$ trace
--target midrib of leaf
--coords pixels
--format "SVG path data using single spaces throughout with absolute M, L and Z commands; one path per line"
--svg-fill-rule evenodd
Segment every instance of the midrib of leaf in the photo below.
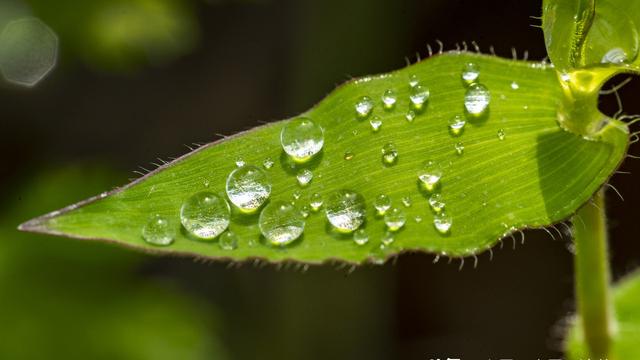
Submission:
M 563 94 L 554 69 L 540 63 L 513 61 L 464 52 L 453 52 L 433 57 L 396 72 L 352 81 L 340 87 L 306 114 L 325 128 L 325 147 L 319 157 L 306 166 L 314 171 L 314 179 L 308 187 L 300 189 L 279 144 L 279 133 L 283 122 L 273 123 L 206 146 L 150 174 L 143 179 L 108 196 L 25 224 L 24 229 L 82 238 L 106 240 L 150 251 L 189 254 L 204 257 L 236 259 L 260 258 L 270 261 L 295 260 L 314 263 L 335 259 L 358 263 L 368 260 L 379 261 L 404 251 L 426 251 L 455 256 L 476 254 L 490 247 L 503 236 L 518 229 L 547 225 L 567 218 L 602 185 L 617 166 L 625 152 L 628 134 L 625 126 L 614 120 L 594 139 L 587 140 L 562 130 L 557 124 L 556 113 Z M 301 191 L 304 203 L 315 192 L 327 195 L 333 191 L 346 188 L 360 192 L 367 201 L 368 216 L 365 226 L 371 242 L 364 246 L 356 246 L 347 235 L 337 236 L 330 231 L 323 213 L 312 214 L 307 220 L 304 236 L 291 246 L 279 248 L 261 244 L 251 247 L 248 242 L 261 239 L 256 216 L 234 214 L 230 228 L 240 239 L 239 248 L 230 252 L 219 249 L 215 243 L 193 241 L 179 234 L 174 245 L 158 249 L 143 242 L 139 231 L 151 214 L 158 213 L 176 220 L 182 201 L 195 192 L 209 190 L 224 195 L 224 183 L 238 156 L 249 164 L 260 165 L 267 156 L 277 162 L 269 172 L 273 185 L 271 200 L 291 200 L 294 192 Z M 463 65 L 470 61 L 480 65 L 482 82 L 490 89 L 492 96 L 490 115 L 486 121 L 468 123 L 461 137 L 452 137 L 448 131 L 448 119 L 462 112 L 465 88 L 459 78 Z M 453 221 L 452 233 L 444 237 L 435 231 L 425 196 L 417 190 L 417 173 L 424 161 L 429 159 L 442 163 L 444 172 L 442 193 Z M 389 195 L 407 214 L 407 223 L 391 246 L 381 250 L 380 241 L 385 231 L 382 219 L 374 215 L 373 200 L 380 192 Z M 404 118 L 408 107 L 409 77 L 414 73 L 432 91 L 427 109 L 410 124 Z M 367 120 L 357 120 L 352 106 L 364 94 L 378 102 L 373 115 L 382 117 L 383 125 L 379 133 L 372 133 Z M 388 141 L 395 142 L 399 152 L 398 164 L 388 167 L 382 166 L 380 149 Z M 397 89 L 399 102 L 394 111 L 382 111 L 379 98 L 387 87 Z M 455 155 L 454 144 L 460 140 L 465 144 L 464 156 Z M 400 202 L 403 196 L 411 196 L 413 205 L 405 209 Z M 343 159 L 345 151 L 352 151 L 356 156 L 349 162 Z M 496 137 L 499 129 L 505 129 L 506 139 L 501 141 Z M 519 84 L 519 90 L 510 89 L 512 80 Z M 207 189 L 203 185 L 205 178 L 212 185 Z M 419 224 L 414 220 L 417 215 L 423 219 Z

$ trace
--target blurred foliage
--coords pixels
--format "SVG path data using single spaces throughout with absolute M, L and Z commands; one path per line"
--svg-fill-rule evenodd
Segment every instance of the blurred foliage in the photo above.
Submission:
M 15 226 L 21 220 L 47 208 L 55 208 L 72 198 L 82 198 L 116 182 L 113 174 L 103 170 L 75 167 L 39 175 L 16 189 L 20 200 L 5 207 L 0 218 L 0 296 L 0 317 L 4 321 L 0 331 L 0 358 L 9 359 L 219 359 L 224 357 L 215 333 L 215 317 L 210 308 L 182 294 L 169 284 L 142 277 L 139 272 L 144 259 L 141 255 L 97 243 L 83 243 L 67 239 L 54 239 L 16 232 Z
M 199 29 L 196 22 L 192 3 L 185 0 L 95 0 L 87 1 L 65 0 L 52 1 L 46 0 L 25 0 L 31 8 L 33 13 L 54 29 L 60 38 L 63 51 L 78 57 L 92 65 L 110 70 L 128 70 L 143 65 L 167 62 L 191 50 L 197 42 Z

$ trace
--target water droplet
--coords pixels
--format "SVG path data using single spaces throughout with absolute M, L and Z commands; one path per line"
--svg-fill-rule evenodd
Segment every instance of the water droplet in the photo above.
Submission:
M 405 207 L 410 207 L 412 205 L 412 201 L 410 196 L 406 196 L 402 198 L 402 202 Z
M 271 158 L 267 157 L 263 162 L 263 167 L 266 169 L 271 169 L 273 167 L 274 163 L 274 162 Z
M 484 85 L 480 84 L 472 84 L 468 88 L 464 97 L 464 105 L 468 115 L 472 117 L 477 117 L 481 116 L 485 113 L 489 106 L 490 100 L 490 94 L 488 89 Z
M 374 202 L 374 206 L 380 215 L 384 215 L 386 212 L 391 206 L 391 200 L 388 196 L 384 194 L 379 194 L 376 198 Z
M 458 155 L 462 155 L 464 151 L 465 148 L 463 143 L 461 142 L 459 142 L 455 144 L 455 148 L 456 152 Z
M 237 158 L 235 162 L 236 167 L 243 167 L 245 165 L 245 161 L 241 158 Z
M 434 193 L 429 197 L 428 202 L 430 206 L 431 209 L 437 214 L 443 211 L 445 207 L 445 203 L 443 198 L 441 194 L 439 193 Z
M 421 223 L 423 219 L 422 218 L 421 216 L 415 216 L 414 220 L 415 220 L 416 223 Z
M 626 62 L 628 58 L 626 52 L 622 49 L 618 47 L 609 50 L 602 58 L 601 62 L 604 63 L 618 64 L 622 64 Z
M 180 219 L 183 226 L 189 233 L 201 239 L 207 240 L 212 239 L 221 234 L 228 227 L 230 219 L 230 209 L 228 204 L 222 197 L 210 192 L 201 192 L 195 194 L 190 197 L 182 204 L 180 212 Z
M 378 116 L 374 116 L 370 121 L 370 125 L 372 130 L 375 132 L 377 132 L 380 128 L 382 125 L 382 121 L 380 117 Z
M 440 167 L 436 162 L 432 161 L 427 161 L 424 165 L 422 170 L 418 174 L 418 178 L 421 182 L 423 186 L 427 191 L 431 192 L 439 185 L 442 175 L 442 171 Z
M 454 136 L 458 136 L 463 132 L 466 121 L 463 117 L 459 115 L 456 115 L 450 119 L 449 122 L 449 129 L 450 133 Z
M 307 169 L 302 169 L 296 174 L 297 180 L 299 185 L 303 187 L 307 186 L 311 181 L 313 178 L 313 174 L 311 170 Z
M 414 108 L 418 109 L 422 109 L 423 106 L 427 101 L 429 99 L 430 93 L 429 89 L 426 87 L 421 85 L 417 85 L 412 88 L 410 96 L 410 100 Z
M 499 140 L 504 140 L 506 136 L 504 129 L 499 129 L 497 133 L 497 136 Z
M 475 63 L 466 63 L 462 71 L 461 76 L 462 80 L 465 84 L 470 85 L 478 81 L 480 73 L 479 68 Z
M 206 188 L 208 188 L 210 184 L 209 180 L 207 179 L 206 178 L 203 182 L 203 186 Z
M 322 128 L 310 119 L 305 117 L 300 117 L 288 122 L 281 130 L 280 139 L 283 150 L 297 162 L 304 162 L 310 159 L 322 149 L 324 142 L 324 132 Z
M 388 90 L 385 90 L 382 96 L 382 100 L 384 108 L 387 109 L 392 109 L 395 105 L 397 101 L 397 95 L 395 90 L 391 89 L 386 89 Z
M 341 232 L 352 232 L 361 226 L 365 219 L 366 213 L 365 201 L 362 195 L 353 191 L 345 190 L 340 190 L 333 193 L 327 200 L 325 206 L 326 217 L 334 228 Z
M 273 201 L 266 206 L 260 214 L 259 221 L 259 227 L 262 234 L 271 245 L 282 246 L 289 244 L 297 239 L 304 232 L 305 222 L 303 215 L 292 205 L 283 201 Z
M 435 228 L 438 232 L 442 234 L 446 234 L 449 232 L 452 225 L 452 218 L 445 213 L 446 212 L 442 212 L 434 216 L 434 218 L 433 223 Z
M 300 212 L 303 217 L 306 218 L 310 215 L 310 209 L 308 205 L 304 205 L 300 208 Z
M 155 215 L 142 227 L 142 236 L 145 241 L 150 244 L 160 246 L 166 246 L 173 243 L 175 235 L 175 230 L 168 219 L 160 215 Z
M 368 235 L 365 229 L 359 229 L 354 232 L 353 237 L 353 241 L 358 245 L 364 245 L 368 243 L 369 239 Z
M 219 247 L 223 250 L 227 250 L 227 251 L 236 249 L 238 246 L 238 241 L 237 237 L 234 232 L 233 232 L 229 230 L 220 235 L 218 242 Z
M 406 221 L 406 214 L 402 209 L 398 208 L 392 208 L 384 215 L 384 221 L 386 225 L 390 231 L 396 231 L 403 227 Z
M 354 153 L 350 151 L 346 151 L 344 154 L 343 158 L 348 161 L 352 159 L 353 159 L 354 155 Z
M 294 191 L 292 195 L 294 199 L 295 200 L 299 200 L 301 196 L 301 192 L 296 190 L 297 191 Z
M 370 97 L 366 96 L 362 96 L 356 103 L 355 106 L 355 110 L 358 116 L 363 118 L 369 116 L 372 110 L 374 105 L 373 101 Z
M 388 165 L 392 165 L 396 163 L 398 156 L 398 152 L 394 144 L 390 142 L 384 145 L 381 151 L 382 153 L 382 157 L 383 163 L 387 164 Z
M 226 193 L 232 203 L 242 211 L 248 213 L 255 212 L 269 197 L 271 193 L 271 184 L 265 171 L 253 165 L 246 165 L 231 172 L 227 179 L 226 186 Z
M 393 232 L 389 231 L 386 231 L 381 239 L 382 245 L 384 246 L 388 246 L 392 244 L 395 240 L 395 238 Z
M 513 81 L 510 86 L 511 86 L 512 89 L 515 90 L 519 89 L 519 84 L 517 82 Z
M 313 193 L 315 194 L 312 194 L 309 205 L 310 205 L 312 210 L 314 211 L 318 211 L 322 206 L 323 204 L 323 200 L 322 196 L 318 193 Z
M 413 122 L 416 116 L 416 113 L 412 110 L 410 110 L 406 113 L 405 118 L 408 122 Z
M 419 80 L 417 76 L 418 75 L 412 74 L 409 78 L 409 83 L 410 87 L 414 87 L 418 85 L 419 84 Z

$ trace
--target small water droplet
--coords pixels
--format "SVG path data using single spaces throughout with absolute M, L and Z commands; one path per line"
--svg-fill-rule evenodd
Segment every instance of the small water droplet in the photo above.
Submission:
M 366 212 L 365 200 L 362 195 L 356 192 L 348 190 L 340 190 L 333 193 L 327 200 L 325 206 L 326 217 L 334 228 L 341 232 L 351 232 L 359 228 L 365 220 Z
M 449 122 L 449 129 L 450 133 L 454 136 L 459 136 L 463 131 L 466 124 L 466 120 L 461 116 L 460 115 L 456 115 L 450 119 Z
M 410 87 L 414 87 L 418 85 L 419 84 L 419 80 L 417 76 L 418 75 L 413 74 L 409 76 L 409 83 Z
M 295 191 L 294 191 L 292 195 L 294 199 L 295 200 L 299 200 L 301 196 L 301 192 L 297 190 Z
M 353 240 L 356 244 L 361 246 L 367 244 L 369 240 L 368 234 L 365 229 L 357 229 L 353 234 Z
M 442 171 L 440 167 L 436 162 L 432 161 L 427 161 L 424 165 L 422 170 L 418 174 L 418 178 L 421 182 L 423 186 L 427 191 L 431 192 L 439 185 L 442 175 Z
M 358 116 L 362 118 L 369 116 L 369 115 L 373 109 L 374 104 L 372 99 L 367 96 L 363 96 L 356 102 L 355 106 L 355 110 Z
M 403 227 L 406 221 L 406 215 L 403 209 L 393 207 L 387 212 L 384 217 L 384 221 L 387 227 L 391 231 L 396 231 Z
M 386 89 L 388 90 L 385 90 L 382 96 L 382 100 L 384 108 L 387 109 L 392 109 L 395 105 L 397 101 L 397 94 L 395 90 L 391 89 Z
M 310 215 L 310 209 L 308 205 L 304 205 L 300 208 L 300 212 L 303 217 L 306 218 Z
M 294 161 L 301 162 L 307 161 L 316 154 L 321 151 L 324 143 L 324 133 L 323 129 L 309 118 L 304 117 L 300 117 L 288 122 L 281 130 L 280 139 L 283 149 Z
M 443 211 L 445 207 L 445 203 L 443 198 L 441 194 L 439 193 L 434 193 L 429 197 L 428 201 L 431 209 L 437 214 Z
M 307 186 L 311 181 L 313 178 L 313 174 L 311 170 L 307 169 L 302 169 L 296 174 L 297 180 L 299 185 L 303 187 Z
M 412 104 L 415 109 L 422 109 L 424 105 L 428 100 L 430 95 L 430 90 L 426 87 L 421 85 L 417 85 L 412 88 L 410 96 L 410 100 Z
M 402 202 L 405 207 L 411 207 L 412 203 L 411 197 L 410 196 L 406 196 L 402 198 Z
M 180 219 L 183 226 L 189 233 L 201 239 L 209 240 L 214 238 L 221 234 L 228 227 L 230 219 L 230 209 L 228 204 L 222 197 L 210 192 L 201 192 L 195 194 L 190 197 L 182 204 L 180 212 Z
M 464 144 L 461 142 L 459 142 L 455 144 L 455 150 L 458 155 L 462 155 L 464 152 L 464 148 L 465 150 Z
M 450 231 L 452 224 L 452 218 L 445 213 L 446 212 L 442 212 L 434 216 L 434 218 L 433 223 L 435 228 L 438 232 L 442 234 L 446 234 Z
M 312 194 L 309 205 L 310 205 L 312 210 L 315 211 L 317 211 L 322 207 L 323 203 L 323 199 L 320 193 L 315 193 L 313 194 Z
M 487 110 L 489 106 L 490 100 L 490 92 L 484 85 L 480 84 L 473 84 L 469 86 L 464 97 L 464 105 L 468 115 L 472 117 L 478 117 L 483 115 Z
M 354 155 L 354 153 L 350 151 L 346 151 L 344 154 L 343 158 L 348 161 L 352 159 L 353 159 Z
M 142 237 L 147 243 L 158 246 L 167 246 L 173 243 L 176 231 L 173 227 L 168 219 L 160 215 L 153 215 L 142 228 Z
M 274 163 L 273 159 L 272 159 L 269 157 L 263 161 L 263 167 L 266 169 L 271 169 L 273 167 Z
M 305 223 L 303 215 L 292 205 L 283 201 L 272 201 L 261 211 L 259 219 L 259 227 L 262 234 L 270 244 L 278 246 L 283 246 L 291 243 L 300 237 L 304 231 Z
M 421 223 L 422 221 L 423 220 L 421 216 L 415 216 L 414 221 L 417 223 Z
M 382 245 L 386 247 L 387 246 L 391 245 L 395 240 L 395 238 L 393 232 L 389 231 L 386 231 L 381 239 Z
M 238 246 L 238 241 L 237 237 L 234 232 L 228 230 L 222 234 L 219 239 L 218 242 L 219 247 L 223 250 L 227 250 L 227 251 L 236 249 Z
M 394 144 L 390 142 L 384 145 L 381 150 L 383 163 L 387 165 L 392 165 L 396 163 L 398 156 L 398 152 Z
M 405 118 L 408 122 L 413 122 L 416 116 L 416 113 L 412 110 L 410 110 L 406 113 Z
M 497 133 L 497 136 L 499 140 L 504 140 L 506 136 L 504 129 L 499 129 Z
M 462 80 L 466 85 L 470 85 L 477 82 L 479 78 L 480 73 L 479 66 L 474 63 L 470 62 L 464 65 L 461 75 Z
M 380 117 L 378 116 L 374 116 L 370 121 L 370 125 L 372 130 L 375 132 L 377 132 L 380 128 L 382 125 L 382 121 Z
M 207 179 L 206 178 L 203 182 L 203 186 L 206 188 L 208 188 L 210 184 L 209 180 Z
M 510 86 L 511 86 L 512 89 L 515 90 L 519 89 L 519 84 L 517 82 L 513 81 Z
M 622 64 L 626 62 L 628 58 L 626 52 L 622 49 L 618 47 L 609 50 L 602 58 L 601 62 L 604 63 L 618 64 Z
M 374 206 L 380 215 L 384 215 L 386 212 L 391 206 L 391 200 L 388 195 L 383 194 L 379 194 L 376 198 L 374 202 Z
M 255 212 L 269 197 L 271 193 L 271 184 L 265 171 L 253 165 L 247 165 L 236 169 L 229 174 L 226 184 L 226 193 L 232 203 L 242 211 L 248 213 Z

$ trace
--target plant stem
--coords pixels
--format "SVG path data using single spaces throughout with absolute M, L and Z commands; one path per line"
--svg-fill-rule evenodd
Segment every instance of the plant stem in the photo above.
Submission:
M 588 203 L 578 210 L 577 217 L 574 221 L 575 248 L 576 252 L 575 261 L 576 292 L 578 312 L 582 321 L 584 337 L 592 357 L 605 359 L 609 358 L 610 349 L 614 326 L 613 312 L 610 293 L 610 278 L 608 258 L 606 220 L 604 190 L 600 189 L 595 195 L 592 202 Z

